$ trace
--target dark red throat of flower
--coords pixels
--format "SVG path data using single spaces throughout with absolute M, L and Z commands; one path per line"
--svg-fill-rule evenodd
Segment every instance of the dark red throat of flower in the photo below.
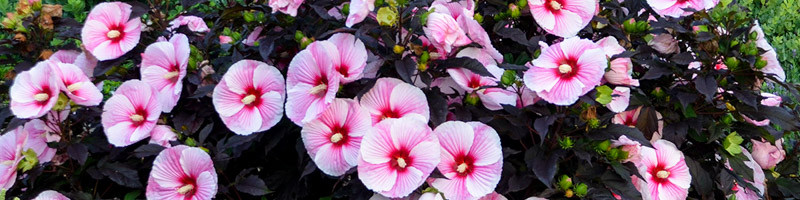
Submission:
M 658 184 L 669 182 L 668 178 L 670 177 L 670 172 L 664 168 L 666 167 L 662 166 L 664 165 L 659 163 L 657 166 L 650 168 L 648 172 L 653 177 L 651 178 L 657 182 L 655 183 L 660 183 Z
M 118 25 L 114 26 L 109 27 L 109 30 L 106 35 L 108 39 L 112 41 L 114 43 L 116 43 L 123 39 L 125 37 L 124 26 Z
M 558 12 L 564 8 L 565 4 L 564 0 L 546 0 L 544 6 L 546 9 L 552 12 Z
M 474 76 L 471 76 L 469 81 L 467 85 L 468 85 L 469 88 L 477 89 L 481 87 L 482 86 L 481 83 L 480 76 L 476 75 L 472 75 Z
M 560 74 L 562 79 L 570 79 L 576 76 L 578 72 L 580 67 L 577 63 L 577 61 L 578 60 L 569 58 L 564 61 L 562 61 L 556 69 L 555 69 L 558 74 Z
M 335 146 L 341 146 L 345 144 L 349 141 L 349 136 L 348 134 L 349 132 L 347 127 L 340 127 L 337 125 L 331 128 L 332 133 L 330 136 L 330 140 L 333 144 Z
M 194 179 L 190 177 L 186 176 L 181 179 L 182 186 L 176 189 L 177 190 L 175 191 L 184 196 L 184 200 L 191 200 L 197 190 L 197 185 L 195 179 Z
M 386 110 L 382 112 L 381 120 L 388 118 L 399 118 L 401 117 L 399 113 L 393 110 L 389 109 Z
M 398 171 L 404 171 L 411 165 L 413 161 L 409 156 L 409 151 L 405 149 L 400 149 L 391 154 L 390 166 L 394 169 Z
M 460 156 L 456 156 L 455 161 L 453 166 L 452 166 L 454 171 L 460 176 L 466 176 L 470 174 L 471 174 L 474 169 L 474 159 L 472 156 L 468 155 L 458 155 Z
M 242 95 L 241 100 L 244 105 L 249 108 L 261 104 L 261 98 L 260 98 L 262 94 L 261 91 L 253 87 L 249 87 L 245 90 L 245 94 Z

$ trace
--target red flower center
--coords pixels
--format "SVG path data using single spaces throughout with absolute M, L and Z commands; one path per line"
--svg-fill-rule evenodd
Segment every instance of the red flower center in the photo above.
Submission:
M 480 88 L 482 86 L 481 84 L 481 80 L 480 76 L 476 75 L 472 75 L 474 76 L 471 76 L 467 84 L 469 88 L 476 89 Z
M 261 99 L 262 92 L 256 88 L 255 88 L 251 86 L 246 89 L 245 90 L 245 94 L 241 94 L 241 100 L 243 104 L 245 104 L 246 107 L 251 108 L 257 105 L 260 105 L 262 100 Z
M 558 12 L 562 9 L 564 8 L 564 0 L 546 0 L 544 5 L 549 11 L 554 12 Z
M 134 113 L 129 116 L 130 119 L 134 126 L 139 126 L 146 122 L 147 120 L 148 113 L 146 109 L 141 107 L 137 108 L 136 108 Z
M 349 141 L 349 137 L 348 132 L 349 134 L 348 128 L 336 125 L 331 128 L 332 133 L 330 137 L 330 141 L 332 142 L 334 146 L 341 146 L 345 144 Z
M 402 116 L 399 113 L 391 109 L 387 109 L 381 112 L 381 117 L 380 119 L 382 120 L 388 118 L 399 118 Z
M 391 156 L 391 160 L 389 161 L 390 167 L 391 167 L 396 170 L 401 172 L 406 170 L 408 166 L 412 165 L 413 159 L 409 157 L 409 151 L 404 148 L 392 152 Z
M 568 58 L 561 62 L 560 63 L 558 67 L 554 69 L 560 76 L 561 74 L 561 79 L 570 79 L 574 77 L 579 73 L 580 67 L 577 63 L 577 59 Z
M 176 189 L 176 192 L 183 195 L 185 200 L 189 200 L 193 197 L 197 190 L 197 185 L 195 179 L 188 176 L 184 176 L 181 180 L 182 186 Z
M 669 181 L 668 179 L 670 176 L 670 172 L 666 170 L 663 164 L 659 164 L 654 167 L 651 167 L 648 171 L 652 177 L 653 180 L 657 183 L 661 184 Z
M 339 65 L 341 66 L 337 66 L 336 69 L 342 76 L 346 78 L 347 76 L 348 78 L 348 71 L 349 67 L 345 65 Z
M 113 42 L 114 43 L 116 43 L 123 39 L 125 37 L 124 26 L 118 25 L 113 26 L 107 27 L 110 29 L 109 30 L 106 34 L 107 38 Z
M 460 155 L 455 157 L 455 161 L 453 167 L 452 165 L 453 169 L 457 174 L 457 175 L 463 177 L 468 175 L 471 174 L 474 169 L 474 158 L 470 155 Z

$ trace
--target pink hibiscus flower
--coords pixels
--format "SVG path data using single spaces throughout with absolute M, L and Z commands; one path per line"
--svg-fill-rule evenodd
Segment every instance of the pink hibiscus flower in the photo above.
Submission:
M 493 87 L 498 85 L 499 79 L 502 75 L 504 71 L 497 66 L 495 61 L 490 57 L 488 57 L 484 50 L 476 48 L 465 48 L 456 55 L 458 57 L 468 57 L 478 59 L 493 76 L 488 77 L 478 75 L 467 69 L 461 68 L 455 68 L 447 69 L 447 71 L 454 81 L 463 89 L 469 93 L 476 93 L 485 107 L 490 110 L 498 110 L 502 109 L 502 104 L 511 105 L 516 105 L 517 99 L 517 94 L 514 92 L 503 88 Z
M 360 151 L 361 157 L 358 166 L 359 179 L 363 182 L 366 187 L 387 197 L 394 198 L 399 198 L 407 196 L 423 183 L 440 161 L 439 144 L 435 136 L 425 122 L 416 117 L 410 117 L 395 119 L 387 119 L 375 125 L 372 132 L 364 135 Z
M 0 189 L 4 189 L 6 190 L 12 187 L 16 181 L 17 167 L 19 163 L 23 158 L 22 153 L 29 150 L 33 150 L 37 155 L 38 159 L 40 159 L 40 163 L 49 162 L 52 158 L 56 150 L 48 147 L 46 141 L 41 132 L 31 134 L 30 130 L 35 131 L 33 124 L 30 122 L 25 125 L 17 128 L 0 136 Z
M 701 10 L 705 9 L 706 3 L 702 0 L 647 0 L 647 3 L 652 7 L 654 11 L 660 15 L 673 17 L 677 18 L 683 16 L 691 15 L 693 12 L 686 11 L 683 9 L 688 9 Z
M 375 84 L 360 100 L 361 105 L 368 111 L 371 117 L 373 125 L 387 118 L 400 118 L 412 114 L 418 114 L 414 116 L 421 117 L 424 121 L 428 121 L 430 117 L 430 112 L 427 100 L 423 92 L 418 88 L 412 85 L 405 83 L 398 79 L 394 78 L 379 78 Z
M 440 54 L 447 55 L 453 50 L 453 48 L 466 45 L 472 42 L 453 17 L 449 15 L 436 12 L 432 12 L 428 16 L 426 25 L 423 29 L 425 35 Z
M 306 124 L 301 131 L 301 136 L 310 156 L 321 170 L 325 173 L 332 176 L 341 176 L 351 168 L 358 164 L 359 150 L 363 135 L 373 126 L 370 122 L 368 113 L 355 101 L 350 99 L 335 99 L 331 105 L 316 119 Z
M 59 50 L 51 56 L 48 60 L 69 64 L 73 64 L 79 67 L 87 77 L 92 77 L 93 73 L 98 61 L 92 55 L 72 50 Z
M 26 142 L 24 144 L 25 149 L 31 149 L 37 153 L 37 158 L 39 161 L 39 163 L 43 163 L 50 162 L 56 153 L 56 149 L 51 148 L 47 145 L 49 133 L 44 121 L 38 119 L 34 119 L 26 123 L 23 128 L 27 138 Z
M 168 41 L 157 42 L 148 46 L 142 55 L 141 70 L 140 68 L 141 80 L 152 86 L 158 93 L 158 99 L 162 107 L 162 111 L 168 113 L 172 110 L 179 100 L 182 90 L 182 82 L 186 74 L 186 70 L 189 62 L 190 50 L 188 39 L 184 34 L 176 34 Z
M 780 105 L 782 102 L 782 97 L 771 93 L 761 93 L 762 98 L 763 98 L 760 102 L 762 105 L 775 107 L 780 106 Z
M 205 22 L 202 18 L 195 16 L 179 16 L 173 20 L 169 23 L 170 27 L 169 26 L 168 30 L 175 30 L 182 26 L 186 25 L 189 29 L 190 30 L 194 32 L 209 32 L 210 30 Z
M 297 11 L 300 6 L 304 1 L 305 0 L 269 0 L 268 6 L 269 5 L 272 9 L 272 13 L 281 12 L 289 15 L 294 17 L 297 13 Z
M 375 7 L 374 8 L 375 0 L 352 0 L 350 3 L 349 12 L 345 24 L 347 27 L 351 27 L 356 24 L 362 22 L 368 16 L 370 12 L 374 11 Z
M 49 112 L 56 102 L 58 98 L 60 88 L 58 81 L 55 77 L 51 69 L 46 62 L 40 62 L 32 68 L 19 74 L 15 77 L 13 85 L 9 88 L 10 96 L 10 108 L 13 114 L 19 118 L 37 118 L 42 116 Z
M 51 190 L 47 190 L 40 193 L 32 200 L 70 200 L 70 199 L 58 192 Z
M 166 125 L 156 125 L 150 134 L 150 139 L 149 143 L 152 144 L 157 144 L 166 147 L 171 147 L 170 141 L 175 141 L 177 140 L 177 136 L 173 130 L 172 129 L 172 128 Z
M 485 196 L 480 198 L 479 200 L 509 200 L 506 197 L 496 192 L 493 192 Z M 525 199 L 528 200 L 530 199 Z
M 106 135 L 111 144 L 118 147 L 124 147 L 139 141 L 149 136 L 156 123 L 161 112 L 161 106 L 157 98 L 157 92 L 149 85 L 142 81 L 136 80 L 130 80 L 121 84 L 111 97 L 105 103 L 101 117 L 102 124 Z
M 339 88 L 340 76 L 339 72 L 335 71 L 334 66 L 338 51 L 336 47 L 332 42 L 326 41 L 318 41 L 312 43 L 305 49 L 299 52 L 292 60 L 289 65 L 287 75 L 287 88 L 288 97 L 286 105 L 286 114 L 294 123 L 300 126 L 314 119 L 329 106 Z
M 447 178 L 436 178 L 431 185 L 443 193 L 447 199 L 476 199 L 493 192 L 501 177 L 503 159 L 500 138 L 494 129 L 480 122 L 470 122 L 448 121 L 438 126 L 434 131 L 439 141 L 441 149 L 440 154 L 441 160 L 437 168 Z
M 774 145 L 765 139 L 761 138 L 761 142 L 754 139 L 750 139 L 753 145 L 753 149 L 752 153 L 753 159 L 762 169 L 770 169 L 775 167 L 775 166 L 786 158 L 786 151 L 782 148 L 783 139 L 776 140 Z
M 192 199 L 205 200 L 212 199 L 215 195 L 217 191 L 217 176 L 211 158 L 206 152 L 199 148 L 179 145 L 174 147 L 168 148 L 159 153 L 153 163 L 153 168 L 150 174 L 146 190 L 146 195 L 147 199 L 163 200 L 174 199 Z
M 640 173 L 644 179 L 641 185 L 646 187 L 638 188 L 643 196 L 650 197 L 645 199 L 661 200 L 684 199 L 688 196 L 688 191 L 691 181 L 691 175 L 685 162 L 683 153 L 671 142 L 664 140 L 658 140 L 652 143 L 654 148 L 644 147 L 640 148 L 641 160 L 636 165 Z
M 109 60 L 118 58 L 133 49 L 139 42 L 142 24 L 139 18 L 129 19 L 132 11 L 132 7 L 126 3 L 118 2 L 99 3 L 94 7 L 88 15 L 81 34 L 83 43 L 85 48 L 100 61 Z
M 632 74 L 633 66 L 632 62 L 630 58 L 617 58 L 610 61 L 609 66 L 610 70 L 604 73 L 604 78 L 607 82 L 615 85 L 630 86 L 639 86 L 639 81 L 632 78 Z M 608 59 L 612 58 L 614 56 L 624 52 L 625 50 L 619 43 L 616 38 L 609 36 L 604 38 L 596 43 L 602 48 L 606 55 Z
M 734 186 L 734 189 L 738 189 L 735 194 L 737 200 L 757 200 L 761 199 L 759 196 L 764 194 L 765 190 L 766 183 L 764 171 L 761 168 L 755 161 L 753 157 L 747 149 L 741 146 L 742 153 L 749 159 L 744 161 L 744 164 L 748 167 L 753 170 L 753 181 L 746 181 L 755 187 L 756 191 L 753 190 L 747 187 L 741 187 L 737 182 Z M 730 170 L 730 163 L 726 161 L 726 165 Z
M 630 101 L 630 97 L 631 93 L 630 88 L 626 87 L 615 87 L 615 88 L 612 93 L 612 101 L 605 106 L 608 108 L 613 112 L 618 113 L 625 111 L 629 105 Z
M 252 60 L 241 60 L 230 67 L 220 82 L 215 88 L 213 94 L 213 104 L 226 126 L 236 134 L 245 135 L 267 130 L 275 125 L 282 118 L 283 108 L 283 103 L 286 95 L 284 89 L 284 79 L 278 69 L 265 63 Z
M 526 86 L 536 92 L 540 97 L 549 102 L 558 105 L 566 106 L 575 103 L 579 97 L 594 89 L 594 87 L 600 84 L 608 62 L 601 48 L 589 40 L 572 37 L 549 47 L 543 50 L 541 55 L 530 63 L 534 66 L 524 73 L 524 82 Z
M 529 0 L 528 5 L 531 13 L 535 21 L 547 32 L 562 37 L 570 37 L 575 35 L 582 29 L 588 25 L 595 13 L 598 2 L 587 0 Z
M 76 104 L 86 106 L 98 106 L 103 99 L 103 96 L 99 89 L 96 87 L 79 67 L 73 64 L 61 63 L 53 61 L 48 61 L 49 66 L 53 69 L 54 74 L 59 78 L 59 88 Z
M 336 33 L 327 40 L 333 43 L 338 48 L 338 54 L 334 54 L 333 67 L 341 76 L 340 82 L 343 84 L 349 83 L 357 80 L 361 78 L 367 63 L 367 51 L 362 41 L 351 34 L 345 33 Z

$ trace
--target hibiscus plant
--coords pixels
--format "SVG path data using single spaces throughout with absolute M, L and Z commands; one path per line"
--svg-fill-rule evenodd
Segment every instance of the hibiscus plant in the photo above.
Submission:
M 313 0 L 139 0 L 130 1 L 20 0 L 15 4 L 0 0 L 0 11 L 7 12 L 0 26 L 0 199 L 562 199 L 800 199 L 798 84 L 788 83 L 776 52 L 761 28 L 748 9 L 731 0 Z M 786 91 L 775 95 L 761 91 Z

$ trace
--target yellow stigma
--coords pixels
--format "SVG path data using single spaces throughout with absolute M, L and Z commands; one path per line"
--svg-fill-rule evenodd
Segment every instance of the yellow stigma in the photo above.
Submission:
M 109 30 L 111 31 L 107 32 L 107 37 L 111 39 L 114 39 L 120 36 L 122 34 L 118 31 L 116 30 Z
M 176 71 L 171 71 L 173 72 L 169 72 L 163 75 L 163 78 L 166 79 L 171 79 L 178 76 L 180 74 Z
M 552 1 L 551 1 L 550 5 L 553 10 L 560 10 L 562 9 L 562 5 L 558 2 L 554 0 Z
M 252 103 L 256 100 L 256 96 L 251 94 L 252 95 L 249 95 L 241 99 L 241 102 L 245 104 L 246 105 L 248 105 Z
M 407 165 L 407 164 L 403 158 L 397 158 L 396 163 L 397 161 L 397 165 L 401 168 L 405 168 Z
M 69 84 L 71 85 L 67 86 L 67 90 L 70 92 L 78 91 L 77 90 L 81 88 L 82 82 L 76 82 L 78 83 Z
M 133 114 L 135 115 L 131 115 L 130 118 L 132 121 L 136 122 L 140 122 L 144 120 L 144 117 L 143 116 L 138 114 Z
M 458 173 L 462 173 L 466 172 L 466 171 L 468 167 L 466 163 L 461 163 L 461 164 L 457 166 L 456 170 Z
M 188 185 L 185 185 L 181 187 L 177 190 L 178 193 L 183 195 L 184 194 L 185 194 L 194 189 L 194 186 L 190 184 L 186 184 Z
M 36 101 L 42 102 L 48 100 L 49 96 L 47 93 L 38 93 L 33 96 Z
M 337 143 L 343 139 L 345 137 L 340 133 L 336 133 L 331 136 L 330 141 L 334 143 Z
M 572 71 L 572 67 L 570 65 L 566 64 L 563 64 L 558 67 L 559 72 L 563 74 L 570 73 Z
M 656 175 L 659 178 L 664 179 L 669 177 L 670 173 L 670 172 L 663 170 L 659 171 L 658 171 Z
M 312 94 L 320 94 L 322 92 L 327 90 L 327 85 L 323 83 L 321 84 L 316 86 L 310 89 L 309 93 Z

